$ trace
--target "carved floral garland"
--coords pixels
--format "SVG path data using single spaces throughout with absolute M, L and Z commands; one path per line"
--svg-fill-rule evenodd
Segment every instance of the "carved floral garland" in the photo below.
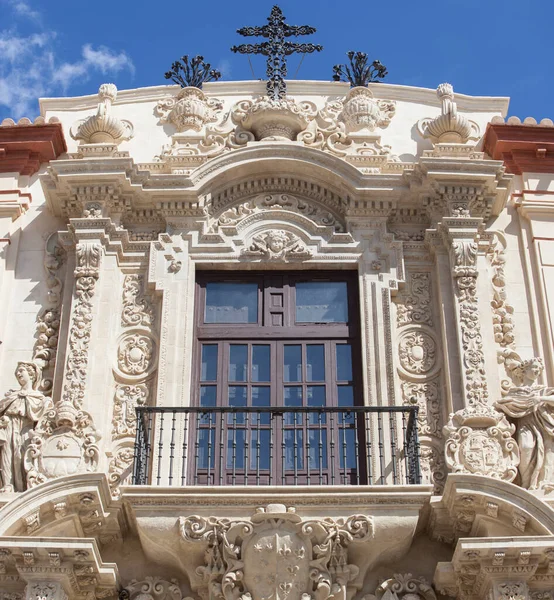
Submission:
M 99 276 L 99 270 L 101 258 L 101 246 L 97 244 L 79 243 L 76 248 L 77 264 L 75 271 L 75 291 L 76 301 L 69 334 L 69 352 L 66 363 L 66 376 L 62 396 L 62 400 L 70 403 L 78 409 L 82 406 L 85 393 L 87 371 L 93 308 L 92 301 L 95 291 L 96 282 Z

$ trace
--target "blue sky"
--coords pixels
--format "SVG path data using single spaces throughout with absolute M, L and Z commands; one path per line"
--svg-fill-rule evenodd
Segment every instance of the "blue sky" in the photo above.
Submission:
M 324 52 L 306 56 L 296 78 L 331 80 L 333 64 L 346 61 L 345 53 L 350 49 L 364 51 L 383 62 L 390 71 L 385 82 L 435 88 L 440 82 L 449 81 L 458 92 L 475 95 L 511 96 L 510 115 L 554 118 L 553 83 L 554 37 L 551 32 L 554 15 L 554 3 L 543 0 L 429 0 L 388 2 L 363 0 L 336 1 L 282 0 L 279 4 L 291 25 L 313 25 L 318 31 L 312 36 L 300 39 L 324 45 Z M 243 0 L 239 2 L 166 0 L 155 2 L 123 0 L 0 0 L 0 117 L 38 116 L 37 97 L 94 94 L 101 83 L 111 81 L 122 89 L 167 83 L 163 76 L 174 60 L 185 54 L 201 54 L 223 73 L 223 79 L 253 79 L 247 57 L 231 54 L 229 47 L 247 40 L 234 33 L 239 26 L 264 24 L 274 2 Z M 265 67 L 262 59 L 252 60 L 256 78 L 265 77 Z M 289 58 L 289 77 L 294 78 L 299 62 L 299 56 Z

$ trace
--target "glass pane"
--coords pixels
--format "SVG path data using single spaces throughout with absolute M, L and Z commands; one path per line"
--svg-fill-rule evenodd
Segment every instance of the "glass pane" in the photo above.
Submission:
M 307 386 L 307 405 L 310 407 L 322 407 L 326 405 L 325 390 L 325 386 Z M 313 413 L 309 413 L 309 424 L 313 425 L 317 425 L 325 423 L 326 415 L 324 412 L 320 412 L 314 411 Z
M 243 470 L 245 466 L 245 439 L 246 429 L 230 429 L 227 433 L 227 468 L 232 470 L 233 466 L 237 470 Z
M 270 407 L 270 388 L 267 386 L 254 386 L 252 389 L 252 407 Z M 270 414 L 265 412 L 252 414 L 251 423 L 252 426 L 269 425 L 270 421 Z
M 200 389 L 200 407 L 216 407 L 216 386 L 210 386 L 202 385 Z
M 302 381 L 302 347 L 299 345 L 284 345 L 284 382 L 298 382 Z
M 202 349 L 201 381 L 216 381 L 217 379 L 218 346 L 213 344 L 209 345 L 203 344 Z
M 258 319 L 258 285 L 255 283 L 225 283 L 211 282 L 206 284 L 206 290 L 205 323 L 257 323 Z
M 250 469 L 255 470 L 270 469 L 270 464 L 269 460 L 270 456 L 270 431 L 267 429 L 262 429 L 258 430 L 254 429 L 251 435 L 250 468 Z
M 303 439 L 303 430 L 284 430 L 285 456 L 285 469 L 290 470 L 294 469 L 299 470 L 303 470 L 303 454 L 304 450 Z
M 305 282 L 296 284 L 296 322 L 301 323 L 317 323 L 348 322 L 347 294 L 347 286 L 346 282 Z
M 348 344 L 337 344 L 336 349 L 337 381 L 352 381 L 352 355 L 351 346 Z
M 211 386 L 202 385 L 200 389 L 200 407 L 215 407 L 217 400 L 216 396 L 217 394 L 217 390 L 216 386 L 211 385 Z M 215 414 L 211 412 L 207 414 L 200 413 L 199 418 L 199 424 L 215 424 Z
M 247 386 L 229 386 L 228 393 L 228 402 L 230 407 L 243 407 L 247 406 Z M 244 424 L 245 422 L 245 413 L 236 412 L 238 413 L 228 413 L 227 418 L 229 425 Z
M 215 462 L 214 446 L 215 434 L 215 430 L 212 428 L 204 428 L 198 430 L 197 439 L 197 453 L 198 457 L 197 464 L 197 469 L 213 469 Z
M 270 345 L 254 345 L 252 348 L 252 382 L 266 382 L 270 381 Z
M 238 345 L 234 344 L 230 345 L 229 368 L 229 381 L 235 382 L 238 381 L 242 382 L 247 380 L 248 345 L 244 344 Z
M 337 386 L 338 398 L 338 403 L 339 407 L 349 407 L 354 405 L 353 392 L 352 386 L 348 385 L 342 386 Z M 339 423 L 352 424 L 354 423 L 356 413 L 352 412 L 344 412 L 339 414 Z
M 307 381 L 315 382 L 317 381 L 325 381 L 325 349 L 323 344 L 316 345 L 307 345 L 306 350 L 307 355 L 306 374 Z
M 312 470 L 327 469 L 327 429 L 308 429 L 309 449 L 309 468 Z
M 298 407 L 302 406 L 302 386 L 288 386 L 284 388 L 284 405 L 287 407 Z M 297 412 L 284 413 L 284 425 L 302 425 L 302 414 Z

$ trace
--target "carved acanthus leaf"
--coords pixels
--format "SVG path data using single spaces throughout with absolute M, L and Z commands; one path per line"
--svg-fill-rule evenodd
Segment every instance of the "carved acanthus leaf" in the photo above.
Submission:
M 176 95 L 159 101 L 156 107 L 156 114 L 159 116 L 162 123 L 170 123 L 174 125 L 178 132 L 190 130 L 200 132 L 206 124 L 217 121 L 223 108 L 223 103 L 219 100 L 215 98 L 209 98 L 199 89 L 195 87 L 184 87 Z

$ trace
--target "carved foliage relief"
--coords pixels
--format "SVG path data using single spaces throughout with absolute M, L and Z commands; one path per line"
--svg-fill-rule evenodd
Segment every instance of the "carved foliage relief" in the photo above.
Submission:
M 112 424 L 112 441 L 114 445 L 109 467 L 109 479 L 116 496 L 118 486 L 129 476 L 133 458 L 133 447 L 136 428 L 136 408 L 148 404 L 151 393 L 152 375 L 156 366 L 156 341 L 152 332 L 155 320 L 155 310 L 150 300 L 144 293 L 144 276 L 140 274 L 130 274 L 125 276 L 123 287 L 123 300 L 121 323 L 124 330 L 118 341 L 116 365 L 114 371 L 116 381 L 115 385 Z
M 440 350 L 436 342 L 432 306 L 432 285 L 430 272 L 409 272 L 405 291 L 397 296 L 396 302 L 397 308 L 398 347 L 399 371 L 403 404 L 418 407 L 418 429 L 420 437 L 422 475 L 425 483 L 434 483 L 437 494 L 441 492 L 446 476 L 443 454 L 443 443 L 442 428 L 444 424 L 443 407 L 441 388 Z
M 203 600 L 236 600 L 241 597 L 256 600 L 272 597 L 276 600 L 300 600 L 309 597 L 325 600 L 349 597 L 355 591 L 352 583 L 359 573 L 358 567 L 348 561 L 349 545 L 369 541 L 373 536 L 373 523 L 370 517 L 358 515 L 345 519 L 327 519 L 303 521 L 293 510 L 282 505 L 275 504 L 259 510 L 249 521 L 230 521 L 226 519 L 196 517 L 180 518 L 181 539 L 186 543 L 203 543 L 206 547 L 204 564 L 195 570 L 199 577 L 198 592 Z

